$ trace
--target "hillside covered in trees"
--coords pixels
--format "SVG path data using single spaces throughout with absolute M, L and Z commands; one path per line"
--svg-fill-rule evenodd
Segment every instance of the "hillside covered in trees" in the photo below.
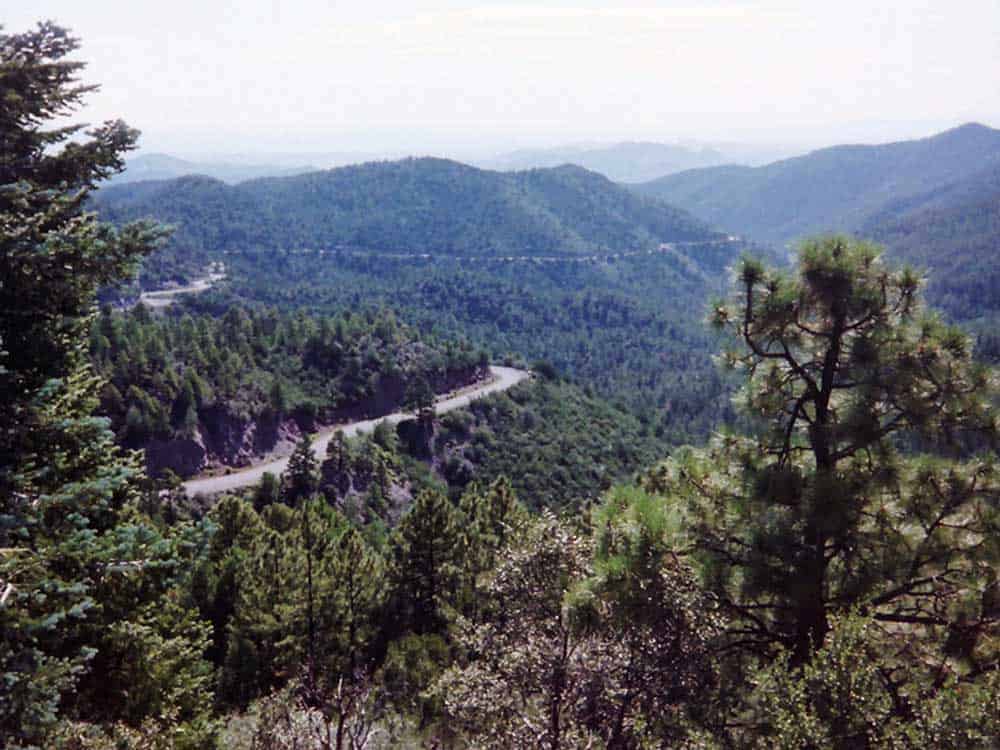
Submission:
M 968 124 L 924 139 L 879 145 L 848 145 L 831 147 L 759 167 L 725 166 L 691 170 L 635 186 L 640 194 L 654 196 L 685 209 L 711 225 L 742 234 L 756 240 L 782 246 L 814 233 L 859 230 L 865 222 L 894 202 L 933 191 L 968 178 L 1000 162 L 1000 131 L 978 124 Z
M 90 337 L 90 354 L 96 370 L 106 382 L 101 393 L 101 412 L 109 417 L 120 443 L 130 448 L 145 448 L 149 471 L 157 475 L 167 468 L 185 478 L 211 467 L 241 466 L 324 424 L 381 416 L 404 406 L 417 408 L 433 398 L 433 394 L 465 386 L 488 376 L 486 355 L 467 346 L 420 341 L 386 311 L 317 319 L 295 314 L 230 307 L 223 315 L 153 315 L 141 304 L 124 316 L 106 307 L 94 323 Z
M 111 225 L 85 209 L 95 186 L 120 169 L 138 134 L 117 120 L 90 130 L 55 126 L 87 99 L 74 37 L 45 22 L 32 31 L 0 37 L 0 392 L 0 746 L 14 750 L 370 750 L 395 748 L 634 749 L 662 747 L 992 750 L 1000 736 L 1000 428 L 996 372 L 976 358 L 972 339 L 925 307 L 919 275 L 888 262 L 879 246 L 843 235 L 807 240 L 791 268 L 733 254 L 739 247 L 706 234 L 612 258 L 477 262 L 432 268 L 430 259 L 264 248 L 230 253 L 225 286 L 163 311 L 96 309 L 97 293 L 127 280 L 170 231 L 149 221 Z M 188 498 L 174 480 L 150 477 L 133 446 L 152 436 L 200 433 L 216 408 L 250 416 L 291 412 L 301 429 L 286 471 L 241 496 Z M 305 422 L 396 397 L 424 407 L 436 380 L 486 363 L 474 341 L 495 336 L 516 352 L 552 348 L 581 383 L 565 382 L 552 362 L 537 362 L 535 380 L 436 419 L 423 407 L 414 418 L 358 438 L 337 437 L 316 457 Z M 658 443 L 699 429 L 730 386 L 741 417 L 683 449 Z M 654 420 L 640 403 L 654 394 L 701 393 L 691 421 Z M 710 307 L 715 338 L 690 339 L 713 278 L 731 266 L 732 280 Z M 712 349 L 724 373 L 710 384 L 701 360 Z M 600 390 L 629 405 L 636 417 L 606 403 Z
M 859 232 L 885 244 L 894 258 L 929 271 L 928 298 L 957 321 L 973 321 L 979 318 L 994 318 L 1000 310 L 1000 263 L 1000 165 L 977 173 L 969 178 L 917 196 L 895 202 L 866 221 Z
M 427 254 L 487 257 L 585 254 L 656 248 L 662 242 L 709 239 L 714 235 L 707 227 L 684 212 L 634 194 L 596 174 L 574 166 L 509 173 L 490 172 L 446 160 L 425 158 L 364 164 L 282 178 L 264 178 L 233 185 L 198 176 L 106 187 L 96 195 L 96 206 L 108 220 L 119 221 L 151 216 L 177 226 L 169 243 L 183 253 L 214 253 L 253 250 L 331 250 L 339 247 L 413 255 Z
M 140 275 L 146 285 L 196 275 L 206 262 L 225 260 L 228 278 L 216 298 L 190 303 L 195 307 L 262 304 L 289 312 L 301 310 L 332 316 L 344 309 L 390 309 L 423 335 L 470 342 L 496 360 L 512 356 L 530 364 L 541 361 L 639 417 L 658 436 L 675 443 L 705 435 L 716 421 L 731 417 L 725 387 L 710 360 L 714 344 L 702 325 L 709 298 L 724 289 L 726 270 L 745 246 L 712 232 L 683 212 L 633 195 L 598 175 L 571 167 L 504 174 L 483 171 L 450 162 L 428 159 L 363 165 L 289 178 L 255 181 L 232 187 L 200 178 L 101 189 L 96 205 L 102 216 L 116 221 L 143 216 L 174 224 L 176 233 L 165 247 L 146 260 Z M 364 239 L 342 235 L 357 221 L 364 222 Z
M 660 434 L 675 441 L 704 433 L 729 413 L 724 383 L 710 359 L 716 343 L 702 323 L 709 298 L 725 289 L 726 267 L 739 253 L 738 244 L 694 244 L 668 252 L 622 258 L 608 262 L 471 262 L 462 260 L 387 258 L 368 254 L 260 253 L 229 256 L 229 279 L 218 294 L 225 300 L 252 300 L 283 309 L 307 309 L 327 313 L 376 305 L 394 309 L 400 318 L 425 334 L 444 339 L 466 339 L 498 361 L 512 356 L 528 363 L 546 362 L 562 374 L 633 412 Z M 189 304 L 208 305 L 212 297 L 203 297 Z

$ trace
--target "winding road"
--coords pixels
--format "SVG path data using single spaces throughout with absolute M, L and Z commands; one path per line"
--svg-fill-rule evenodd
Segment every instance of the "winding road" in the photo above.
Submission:
M 138 301 L 150 308 L 155 309 L 163 308 L 172 304 L 179 295 L 200 293 L 210 289 L 217 283 L 226 278 L 224 266 L 219 264 L 213 266 L 205 277 L 195 279 L 187 286 L 150 291 L 141 293 Z
M 203 495 L 212 495 L 253 485 L 259 482 L 265 472 L 280 476 L 287 466 L 289 455 L 224 475 L 196 478 L 182 483 L 188 496 Z M 471 387 L 455 395 L 442 398 L 435 403 L 435 413 L 441 414 L 467 406 L 475 399 L 506 390 L 532 376 L 529 372 L 509 367 L 491 366 L 492 379 L 484 384 Z M 324 428 L 315 438 L 312 444 L 314 454 L 322 461 L 325 457 L 328 444 L 337 430 L 342 430 L 347 437 L 372 432 L 379 422 L 387 421 L 393 424 L 414 416 L 410 413 L 397 412 L 382 417 Z

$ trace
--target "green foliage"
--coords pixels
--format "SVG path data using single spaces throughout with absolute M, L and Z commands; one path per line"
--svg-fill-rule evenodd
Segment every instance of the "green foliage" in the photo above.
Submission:
M 976 684 L 945 677 L 943 685 L 934 685 L 935 677 L 921 669 L 919 662 L 910 662 L 901 669 L 885 656 L 899 649 L 899 643 L 871 621 L 852 615 L 836 621 L 827 642 L 800 671 L 791 666 L 788 652 L 756 671 L 752 678 L 751 715 L 757 731 L 744 737 L 748 746 L 765 748 L 811 749 L 871 747 L 876 748 L 946 748 L 957 750 L 995 747 L 1000 731 L 1000 685 L 996 671 Z M 906 713 L 900 712 L 900 702 L 906 703 Z
M 566 748 L 594 745 L 616 748 L 667 743 L 684 735 L 685 716 L 697 695 L 706 693 L 714 680 L 706 649 L 717 625 L 706 615 L 691 573 L 674 564 L 635 573 L 649 584 L 639 608 L 618 597 L 607 579 L 594 575 L 590 540 L 575 533 L 546 513 L 503 551 L 486 591 L 489 603 L 474 620 L 459 622 L 458 641 L 467 656 L 441 676 L 430 695 L 443 702 L 447 727 L 461 731 L 473 747 Z
M 703 450 L 684 449 L 629 488 L 611 485 L 685 437 L 704 435 L 718 417 L 729 419 L 726 380 L 708 371 L 709 338 L 694 328 L 703 298 L 737 247 L 687 216 L 573 167 L 497 175 L 438 160 L 411 160 L 227 187 L 199 178 L 109 190 L 98 203 L 114 219 L 151 212 L 182 223 L 176 242 L 146 269 L 144 284 L 227 255 L 232 287 L 165 311 L 91 312 L 98 287 L 111 288 L 164 234 L 147 224 L 112 229 L 82 211 L 92 187 L 115 171 L 137 135 L 123 125 L 51 127 L 92 89 L 77 82 L 76 41 L 51 23 L 26 34 L 0 36 L 0 280 L 0 746 L 15 748 L 201 748 L 216 745 L 218 712 L 232 712 L 221 744 L 249 748 L 359 748 L 422 741 L 479 747 L 593 747 L 988 748 L 1000 733 L 1000 506 L 995 457 L 967 451 L 996 437 L 992 373 L 974 361 L 971 340 L 922 310 L 916 273 L 885 268 L 876 247 L 836 236 L 807 242 L 793 274 L 747 259 L 738 266 L 736 298 L 715 308 L 713 322 L 738 346 L 720 359 L 747 379 L 740 397 L 756 436 L 719 435 Z M 202 448 L 241 419 L 276 429 L 387 412 L 403 403 L 419 410 L 418 418 L 359 439 L 333 438 L 321 468 L 307 437 L 298 443 L 282 481 L 267 474 L 251 500 L 223 497 L 212 507 L 179 504 L 176 475 L 157 485 L 114 442 L 151 447 L 176 438 Z M 792 203 L 796 227 L 828 204 L 863 214 L 874 206 L 872 176 L 842 149 L 764 171 L 775 177 L 762 199 L 784 194 L 803 167 L 852 178 Z M 959 205 L 969 186 L 951 185 L 891 208 L 915 216 L 924 262 L 961 226 L 988 236 L 993 205 L 981 201 L 952 214 L 920 212 Z M 535 381 L 436 420 L 432 394 L 479 376 L 493 353 L 539 363 Z M 931 182 L 967 169 L 968 139 L 991 143 L 993 132 L 964 129 L 920 148 L 950 148 L 958 162 L 929 176 Z M 528 506 L 585 511 L 577 522 L 530 516 Z M 952 314 L 972 315 L 990 304 L 956 303 Z M 962 295 L 972 280 L 956 278 L 950 288 Z
M 496 257 L 513 255 L 580 254 L 654 247 L 661 242 L 710 238 L 714 234 L 684 212 L 638 196 L 600 176 L 577 167 L 509 173 L 488 172 L 454 162 L 430 158 L 366 164 L 284 178 L 263 179 L 232 186 L 202 177 L 108 187 L 97 196 L 97 207 L 111 221 L 150 215 L 177 225 L 176 245 L 197 251 L 296 250 L 306 247 L 332 249 L 341 246 L 397 253 Z
M 227 424 L 256 420 L 260 425 L 258 451 L 266 451 L 280 421 L 294 420 L 303 431 L 314 431 L 316 423 L 384 414 L 403 405 L 411 382 L 420 381 L 431 392 L 479 376 L 481 355 L 466 344 L 442 344 L 397 323 L 391 313 L 384 310 L 359 315 L 311 316 L 232 306 L 219 315 L 171 311 L 151 317 L 141 305 L 122 315 L 106 306 L 91 327 L 90 350 L 93 365 L 109 382 L 102 392 L 102 412 L 109 417 L 120 440 L 129 447 L 145 447 L 152 441 L 185 438 L 201 442 L 205 453 L 202 464 L 211 459 L 226 463 L 234 460 Z M 159 470 L 172 459 L 161 450 L 150 460 L 150 470 Z M 174 458 L 173 469 L 185 475 L 199 469 Z
M 393 553 L 391 564 L 392 606 L 396 620 L 396 633 L 400 635 L 410 631 L 418 635 L 441 632 L 448 621 L 457 603 L 461 586 L 462 564 L 462 552 L 459 544 L 461 515 L 444 494 L 432 491 L 424 491 L 415 498 L 413 504 L 394 531 L 390 543 Z
M 227 294 L 284 308 L 293 302 L 324 312 L 388 305 L 426 336 L 472 342 L 495 362 L 513 355 L 523 362 L 548 361 L 557 372 L 638 415 L 650 430 L 676 444 L 706 435 L 716 421 L 732 419 L 724 380 L 710 362 L 716 343 L 701 326 L 706 297 L 722 290 L 726 267 L 738 252 L 738 243 L 703 244 L 606 262 L 586 260 L 537 263 L 528 261 L 468 261 L 440 256 L 429 259 L 348 253 L 245 254 L 229 258 L 231 274 Z
M 153 498 L 143 497 L 142 476 L 134 458 L 119 451 L 105 420 L 92 416 L 103 382 L 91 374 L 84 356 L 95 290 L 123 276 L 163 234 L 146 224 L 114 229 L 81 210 L 92 185 L 122 167 L 122 154 L 133 146 L 137 134 L 120 122 L 108 122 L 87 132 L 74 125 L 51 127 L 52 121 L 72 114 L 94 88 L 77 82 L 82 64 L 64 59 L 78 44 L 64 29 L 47 23 L 23 34 L 0 35 L 0 97 L 5 102 L 0 131 L 0 279 L 0 500 L 0 681 L 0 744 L 11 748 L 49 746 L 59 720 L 94 722 L 122 718 L 134 726 L 171 714 L 172 730 L 211 740 L 211 727 L 204 714 L 207 686 L 201 660 L 204 630 L 182 603 L 168 610 L 171 592 L 184 585 L 182 571 L 192 543 L 184 526 L 164 534 L 139 508 L 156 506 Z M 138 702 L 107 685 L 108 674 L 144 675 L 134 686 Z M 173 654 L 152 679 L 140 666 L 157 652 Z M 126 632 L 142 633 L 137 650 L 122 649 L 112 636 Z M 172 623 L 184 623 L 166 641 Z
M 727 166 L 693 170 L 669 176 L 635 187 L 642 194 L 658 197 L 695 214 L 700 219 L 778 246 L 818 232 L 857 231 L 865 220 L 884 212 L 892 213 L 930 191 L 947 191 L 1000 159 L 1000 131 L 976 124 L 968 124 L 925 139 L 870 146 L 836 146 L 759 167 Z
M 875 247 L 835 236 L 803 245 L 795 276 L 744 263 L 734 303 L 717 307 L 715 322 L 731 331 L 741 347 L 723 355 L 723 361 L 746 374 L 742 401 L 762 426 L 758 438 L 721 435 L 706 449 L 683 452 L 647 475 L 642 485 L 666 496 L 684 515 L 684 533 L 697 551 L 705 580 L 736 621 L 730 635 L 743 651 L 768 659 L 778 646 L 792 651 L 795 666 L 807 664 L 828 638 L 829 618 L 858 606 L 883 628 L 901 628 L 914 637 L 910 652 L 957 674 L 982 675 L 997 667 L 1000 615 L 991 604 L 1000 559 L 997 468 L 991 455 L 955 460 L 957 438 L 965 433 L 994 437 L 997 420 L 991 408 L 992 375 L 973 360 L 969 338 L 922 311 L 914 274 L 885 268 Z M 939 454 L 920 457 L 901 448 L 920 436 Z
M 969 178 L 923 194 L 895 202 L 866 222 L 859 232 L 886 244 L 890 255 L 927 270 L 929 277 L 927 292 L 928 301 L 942 309 L 952 320 L 968 323 L 983 317 L 994 318 L 999 311 L 995 291 L 1000 283 L 995 258 L 996 239 L 1000 231 L 1000 166 L 986 168 Z M 992 321 L 984 321 L 987 325 L 976 325 L 985 335 L 991 333 Z
M 94 707 L 94 715 L 106 722 L 136 723 L 136 717 L 148 717 L 157 724 L 157 732 L 170 739 L 163 744 L 173 748 L 197 750 L 213 740 L 216 728 L 211 719 L 214 676 L 212 665 L 202 657 L 210 645 L 211 625 L 197 618 L 197 612 L 182 604 L 180 591 L 173 590 L 159 600 L 144 605 L 127 620 L 114 622 L 101 649 L 101 666 L 108 665 L 108 670 L 95 668 L 101 679 L 112 683 L 101 690 L 102 704 Z M 106 700 L 112 691 L 120 693 L 115 700 Z
M 313 450 L 311 437 L 306 436 L 298 442 L 289 460 L 288 465 L 282 476 L 282 483 L 281 498 L 284 503 L 293 507 L 313 495 L 318 486 L 317 465 L 317 459 Z
M 225 294 L 230 300 L 329 313 L 386 306 L 426 334 L 474 342 L 496 361 L 512 353 L 525 362 L 547 361 L 562 375 L 580 381 L 642 417 L 652 430 L 678 444 L 705 436 L 716 421 L 731 419 L 725 385 L 709 362 L 714 344 L 700 326 L 705 297 L 723 287 L 721 282 L 740 245 L 701 227 L 667 205 L 639 200 L 597 176 L 571 168 L 503 175 L 429 159 L 389 164 L 376 164 L 231 188 L 195 177 L 158 185 L 136 184 L 102 192 L 101 210 L 116 221 L 132 215 L 151 215 L 180 224 L 175 245 L 157 258 L 224 253 L 228 277 Z M 531 218 L 507 216 L 507 204 L 526 208 Z M 202 295 L 196 305 L 212 305 L 212 295 Z M 283 227 L 284 218 L 299 215 L 291 227 Z
M 434 444 L 440 448 L 452 444 L 442 455 L 450 459 L 467 461 L 472 468 L 471 476 L 479 481 L 492 481 L 501 476 L 510 477 L 515 493 L 533 508 L 582 506 L 595 499 L 614 482 L 625 479 L 656 460 L 668 447 L 636 419 L 596 397 L 589 397 L 577 385 L 537 381 L 519 386 L 508 393 L 477 401 L 467 407 L 472 419 L 459 423 L 456 417 L 443 419 Z M 456 487 L 463 486 L 461 475 L 448 475 L 444 476 Z

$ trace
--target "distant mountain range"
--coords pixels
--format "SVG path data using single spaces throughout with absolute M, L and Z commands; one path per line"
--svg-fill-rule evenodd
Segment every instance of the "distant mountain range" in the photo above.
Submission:
M 140 181 L 172 179 L 184 176 L 197 175 L 209 177 L 229 183 L 236 183 L 251 179 L 272 176 L 287 176 L 312 171 L 316 167 L 304 166 L 286 166 L 274 164 L 247 164 L 209 161 L 205 162 L 195 162 L 160 153 L 151 153 L 136 156 L 127 160 L 125 171 L 111 178 L 108 183 L 112 185 Z
M 576 145 L 513 151 L 489 158 L 455 157 L 460 161 L 485 169 L 512 171 L 575 164 L 619 182 L 642 182 L 683 170 L 726 163 L 759 164 L 795 152 L 777 147 L 732 143 L 720 149 L 706 145 L 645 142 L 624 142 L 610 145 Z M 120 184 L 139 181 L 171 179 L 191 175 L 207 176 L 232 184 L 263 177 L 278 177 L 383 160 L 397 160 L 413 154 L 397 151 L 389 153 L 340 151 L 336 152 L 221 154 L 190 159 L 163 153 L 144 153 L 128 158 L 124 172 L 111 178 L 108 184 Z
M 723 166 L 690 170 L 629 188 L 576 165 L 498 173 L 432 157 L 373 163 L 288 176 L 259 178 L 233 185 L 204 176 L 112 185 L 100 190 L 95 203 L 113 220 L 151 216 L 178 226 L 171 247 L 203 260 L 217 251 L 249 249 L 354 248 L 394 253 L 475 256 L 571 255 L 655 248 L 661 243 L 712 238 L 711 225 L 780 248 L 805 235 L 828 231 L 847 231 L 884 242 L 893 257 L 930 271 L 930 301 L 961 321 L 1000 313 L 1000 131 L 973 123 L 921 140 L 873 146 L 837 146 L 760 167 Z M 146 160 L 148 167 L 184 168 L 191 162 Z
M 837 146 L 756 168 L 730 166 L 686 171 L 634 187 L 641 194 L 658 197 L 687 209 L 706 222 L 775 246 L 790 245 L 805 235 L 831 231 L 845 231 L 876 240 L 888 246 L 890 257 L 929 271 L 928 299 L 958 321 L 1000 314 L 1000 130 L 970 123 L 925 139 L 874 146 Z
M 232 185 L 205 177 L 184 177 L 172 180 L 113 185 L 98 191 L 95 204 L 107 217 L 116 220 L 148 216 L 177 225 L 172 244 L 200 252 L 249 249 L 328 249 L 343 246 L 398 253 L 485 256 L 520 255 L 567 255 L 657 248 L 660 243 L 709 239 L 714 236 L 707 226 L 686 212 L 636 194 L 598 174 L 573 166 L 506 173 L 487 171 L 447 160 L 426 158 L 373 163 L 279 178 L 263 178 Z
M 572 146 L 543 149 L 526 149 L 511 152 L 492 159 L 476 162 L 479 166 L 500 170 L 518 170 L 554 167 L 567 164 L 574 164 L 599 173 L 617 182 L 642 182 L 688 169 L 717 165 L 731 160 L 717 150 L 706 147 L 692 147 L 652 142 L 623 142 L 605 146 Z
M 805 235 L 826 231 L 855 231 L 880 214 L 910 197 L 929 194 L 971 177 L 994 164 L 1000 164 L 1000 131 L 971 123 L 925 139 L 871 146 L 861 145 L 835 146 L 759 167 L 723 166 L 690 170 L 651 181 L 634 188 L 641 194 L 658 197 L 689 211 L 713 225 L 747 235 L 753 239 L 782 246 Z

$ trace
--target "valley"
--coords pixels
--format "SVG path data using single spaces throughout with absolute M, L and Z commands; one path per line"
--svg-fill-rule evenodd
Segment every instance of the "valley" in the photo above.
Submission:
M 312 7 L 287 31 L 293 4 L 248 3 L 237 20 L 225 9 L 145 8 L 134 31 L 88 4 L 87 44 L 54 21 L 0 36 L 0 671 L 0 747 L 15 750 L 634 750 L 673 747 L 706 750 L 996 750 L 1000 713 L 1000 131 L 975 122 L 916 139 L 869 145 L 841 144 L 749 167 L 691 139 L 641 140 L 641 128 L 711 116 L 735 143 L 743 127 L 809 128 L 827 97 L 843 111 L 916 93 L 920 112 L 940 101 L 916 71 L 924 30 L 937 45 L 955 28 L 911 14 L 864 15 L 857 27 L 828 31 L 859 12 L 689 8 L 493 7 L 369 18 L 370 8 Z M 503 121 L 510 145 L 479 165 L 426 155 L 313 170 L 295 155 L 226 160 L 218 149 L 195 162 L 153 153 L 131 160 L 141 134 L 103 111 L 117 101 L 156 115 L 179 143 L 225 111 L 210 137 L 235 153 L 243 136 L 355 161 L 348 143 L 389 142 L 378 122 L 400 116 L 407 153 L 421 153 L 420 121 L 447 123 L 445 145 L 460 150 Z M 573 119 L 594 129 L 611 122 L 617 139 L 533 149 Z M 108 77 L 95 109 L 82 109 L 97 87 L 83 78 L 88 58 Z M 991 25 L 966 16 L 961 42 L 983 70 L 970 39 Z M 950 56 L 948 91 L 960 89 L 964 57 Z M 842 55 L 846 37 L 860 53 L 830 67 L 823 48 Z M 510 98 L 521 75 L 533 94 Z M 95 127 L 65 123 L 100 112 Z

